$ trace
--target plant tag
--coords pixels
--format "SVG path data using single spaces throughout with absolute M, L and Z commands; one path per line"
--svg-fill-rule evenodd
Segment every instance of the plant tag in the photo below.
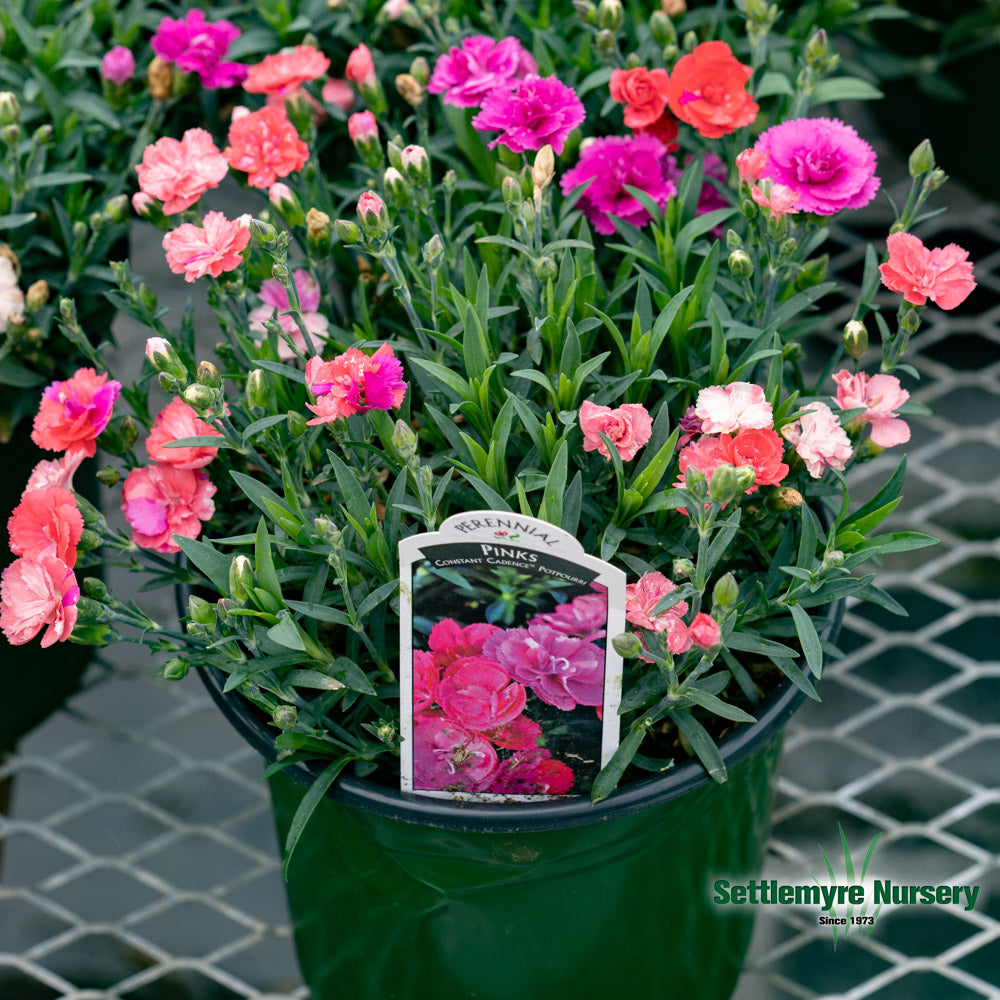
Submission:
M 487 801 L 521 801 L 588 793 L 596 776 L 617 749 L 623 663 L 608 639 L 625 631 L 625 572 L 588 554 L 573 535 L 540 519 L 495 511 L 478 511 L 450 516 L 438 531 L 411 536 L 400 542 L 400 619 L 401 789 L 442 798 Z

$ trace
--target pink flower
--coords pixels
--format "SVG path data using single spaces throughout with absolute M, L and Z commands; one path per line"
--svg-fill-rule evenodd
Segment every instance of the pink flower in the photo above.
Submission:
M 631 623 L 655 632 L 665 631 L 672 619 L 681 619 L 688 611 L 688 602 L 680 601 L 660 613 L 655 611 L 656 605 L 665 597 L 676 589 L 676 585 L 663 574 L 659 572 L 647 572 L 637 582 L 626 586 L 626 619 Z
M 733 437 L 721 435 L 719 441 L 726 461 L 736 467 L 747 466 L 753 468 L 755 476 L 754 484 L 744 492 L 754 493 L 759 485 L 778 486 L 789 472 L 789 466 L 782 461 L 784 448 L 780 436 L 772 429 L 742 429 Z
M 968 261 L 968 252 L 953 243 L 941 248 L 927 249 L 919 238 L 907 233 L 894 233 L 886 239 L 890 259 L 879 267 L 883 284 L 892 291 L 902 294 L 907 302 L 916 305 L 925 305 L 928 298 L 941 308 L 947 310 L 957 307 L 975 288 L 972 263 Z
M 155 54 L 166 61 L 174 63 L 184 72 L 198 74 L 203 86 L 209 89 L 230 87 L 242 81 L 247 73 L 247 67 L 238 63 L 222 61 L 228 48 L 242 32 L 229 21 L 206 22 L 204 11 L 191 8 L 184 19 L 163 18 L 151 42 Z
M 524 687 L 515 681 L 496 663 L 482 656 L 473 656 L 457 659 L 437 686 L 436 700 L 449 718 L 469 730 L 484 731 L 512 723 L 522 712 L 526 704 L 526 693 Z
M 309 424 L 329 423 L 341 417 L 346 417 L 373 409 L 387 410 L 400 406 L 405 396 L 407 385 L 402 378 L 402 365 L 395 357 L 391 345 L 384 344 L 370 357 L 354 347 L 332 361 L 326 362 L 317 356 L 308 360 L 306 368 L 306 384 L 317 399 L 316 404 L 305 404 L 316 416 Z
M 83 517 L 77 507 L 74 494 L 67 489 L 55 486 L 26 491 L 8 521 L 11 553 L 37 561 L 48 555 L 53 555 L 71 569 L 76 562 L 77 550 L 84 526 Z
M 359 86 L 369 86 L 376 82 L 376 77 L 373 59 L 370 51 L 366 45 L 360 44 L 350 54 L 347 61 L 345 72 L 345 77 Z
M 564 711 L 570 711 L 578 705 L 602 706 L 603 702 L 604 652 L 594 644 L 578 637 L 567 636 L 545 625 L 530 624 L 527 628 L 504 629 L 489 638 L 484 645 L 483 655 L 496 662 L 516 680 L 529 687 L 543 701 Z
M 229 222 L 221 212 L 213 211 L 204 216 L 203 228 L 186 222 L 163 236 L 162 242 L 169 268 L 174 274 L 184 274 L 186 282 L 192 282 L 208 273 L 213 277 L 238 268 L 242 261 L 242 252 L 249 243 L 250 235 L 249 229 L 239 220 Z
M 665 621 L 663 631 L 669 652 L 675 655 L 682 655 L 688 651 L 694 643 L 688 627 L 680 617 L 670 617 Z
M 483 99 L 480 112 L 472 119 L 472 126 L 479 131 L 500 131 L 500 135 L 488 144 L 491 149 L 501 142 L 515 153 L 540 149 L 545 145 L 551 145 L 555 154 L 561 154 L 568 134 L 581 123 L 585 116 L 584 107 L 573 89 L 560 82 L 555 76 L 542 78 L 531 73 L 518 83 L 513 92 L 501 87 L 493 90 Z
M 217 186 L 228 173 L 228 165 L 225 158 L 215 145 L 209 132 L 198 128 L 187 130 L 180 141 L 165 136 L 144 149 L 142 161 L 136 168 L 139 185 L 143 192 L 163 202 L 163 212 L 168 215 L 180 212 L 195 204 L 206 191 Z
M 548 750 L 541 747 L 517 752 L 500 763 L 496 776 L 488 792 L 507 795 L 560 795 L 569 792 L 575 780 L 572 769 L 564 762 L 552 758 Z
M 694 644 L 702 648 L 711 649 L 721 643 L 721 630 L 717 622 L 706 613 L 702 612 L 694 617 L 689 628 L 689 634 Z
M 751 190 L 751 196 L 754 202 L 764 208 L 768 209 L 773 219 L 779 219 L 788 214 L 797 214 L 799 210 L 799 194 L 798 190 L 776 183 L 771 183 L 764 186 L 755 184 Z
M 738 154 L 735 160 L 739 177 L 742 182 L 749 185 L 755 184 L 764 174 L 767 158 L 766 154 L 755 147 L 751 147 Z
M 773 414 L 771 405 L 765 398 L 764 389 L 759 385 L 738 381 L 722 386 L 711 386 L 699 391 L 696 401 L 694 415 L 701 420 L 701 432 L 708 434 L 728 433 L 743 429 L 768 429 L 773 427 Z
M 357 205 L 357 215 L 364 226 L 368 227 L 383 223 L 387 218 L 387 212 L 385 204 L 379 195 L 372 191 L 365 191 L 359 197 Z
M 81 595 L 73 570 L 53 555 L 46 555 L 37 560 L 19 558 L 3 570 L 0 588 L 0 626 L 11 645 L 21 645 L 31 640 L 45 627 L 46 631 L 41 642 L 42 649 L 58 641 L 64 641 L 69 638 L 77 619 L 77 604 Z
M 679 474 L 674 487 L 685 487 L 685 474 L 689 468 L 696 468 L 704 474 L 706 482 L 710 483 L 715 469 L 724 464 L 730 464 L 725 446 L 718 436 L 703 435 L 697 440 L 683 448 L 678 457 Z
M 604 638 L 606 634 L 604 629 L 607 619 L 607 595 L 595 594 L 578 595 L 570 602 L 557 605 L 554 611 L 536 615 L 527 623 L 546 625 L 563 634 L 582 637 L 590 641 Z
M 459 107 L 478 107 L 491 92 L 498 88 L 509 90 L 517 86 L 518 81 L 530 74 L 537 74 L 537 65 L 515 37 L 507 37 L 498 41 L 486 36 L 478 35 L 463 39 L 460 47 L 454 46 L 437 59 L 426 89 L 432 94 L 443 94 L 443 102 Z
M 60 487 L 67 490 L 71 490 L 75 473 L 84 459 L 85 455 L 83 451 L 78 451 L 73 455 L 68 454 L 56 460 L 44 460 L 37 463 L 30 475 L 24 492 L 52 487 Z
M 266 334 L 264 322 L 277 314 L 277 321 L 285 333 L 289 335 L 301 352 L 306 350 L 305 338 L 291 315 L 287 314 L 290 304 L 287 292 L 281 282 L 275 279 L 266 279 L 261 285 L 259 294 L 262 304 L 251 311 L 248 316 L 251 331 L 260 334 Z M 320 290 L 318 282 L 304 270 L 300 269 L 293 273 L 300 309 L 305 326 L 310 335 L 325 337 L 328 327 L 328 319 L 316 310 L 320 302 Z M 284 360 L 290 360 L 297 355 L 283 339 L 278 339 L 278 355 Z
M 676 194 L 675 161 L 660 141 L 649 134 L 639 134 L 632 137 L 615 137 L 592 140 L 582 149 L 578 163 L 559 178 L 564 195 L 584 182 L 591 181 L 579 198 L 578 205 L 598 233 L 611 236 L 615 231 L 611 215 L 640 228 L 651 220 L 645 207 L 626 189 L 626 185 L 642 190 L 662 208 Z
M 52 451 L 65 451 L 67 459 L 75 460 L 77 456 L 93 457 L 96 451 L 95 441 L 110 421 L 114 405 L 121 391 L 121 383 L 109 379 L 106 373 L 98 374 L 91 368 L 81 368 L 69 379 L 52 383 L 43 392 L 39 411 L 34 420 L 31 438 L 41 448 Z
M 370 141 L 378 137 L 378 128 L 374 114 L 368 110 L 352 114 L 348 119 L 347 123 L 349 136 L 354 143 L 361 143 Z
M 132 529 L 132 538 L 137 545 L 164 553 L 181 551 L 172 534 L 196 539 L 201 532 L 202 523 L 214 516 L 215 508 L 212 498 L 216 490 L 205 472 L 154 464 L 132 469 L 123 485 L 122 510 Z
M 893 411 L 904 404 L 909 397 L 908 391 L 902 389 L 897 377 L 885 374 L 877 374 L 870 377 L 864 372 L 852 375 L 845 369 L 833 375 L 833 379 L 837 386 L 836 403 L 843 409 L 865 408 L 865 412 L 855 419 L 860 423 L 871 423 L 871 441 L 881 447 L 890 447 L 904 443 L 911 437 L 908 424 Z
M 332 78 L 325 81 L 322 87 L 321 96 L 324 103 L 335 106 L 346 113 L 351 111 L 355 103 L 355 94 L 347 80 L 339 78 Z
M 485 623 L 476 623 L 463 627 L 452 619 L 442 619 L 432 627 L 428 641 L 435 665 L 440 670 L 446 670 L 456 661 L 462 658 L 481 655 L 486 641 L 496 633 L 502 631 L 499 627 Z
M 803 408 L 808 411 L 798 420 L 783 427 L 781 433 L 794 446 L 797 453 L 803 460 L 810 475 L 818 479 L 828 467 L 841 471 L 852 454 L 850 440 L 831 410 L 822 402 L 814 402 Z
M 102 58 L 100 70 L 101 77 L 115 86 L 121 86 L 133 77 L 135 70 L 135 59 L 130 49 L 121 45 L 116 45 L 106 52 Z
M 330 60 L 312 45 L 298 45 L 291 49 L 268 55 L 259 63 L 249 67 L 243 87 L 246 92 L 282 96 L 295 92 L 305 83 L 324 75 L 329 68 Z
M 651 436 L 652 420 L 647 410 L 641 404 L 625 404 L 614 410 L 605 406 L 598 406 L 588 399 L 580 406 L 579 421 L 584 437 L 584 451 L 598 450 L 605 459 L 610 459 L 610 454 L 599 433 L 609 438 L 623 461 L 630 461 Z
M 232 168 L 247 172 L 249 186 L 268 189 L 277 179 L 302 169 L 309 157 L 308 147 L 288 118 L 283 107 L 266 106 L 258 110 L 238 117 L 234 116 L 228 134 L 229 145 L 223 153 Z
M 419 789 L 470 792 L 480 792 L 489 787 L 498 768 L 498 759 L 492 746 L 481 734 L 469 732 L 452 720 L 423 712 L 415 721 L 413 733 L 413 759 L 414 787 Z
M 873 199 L 881 182 L 875 174 L 876 156 L 872 147 L 859 137 L 856 130 L 837 119 L 819 118 L 800 118 L 779 123 L 761 134 L 755 148 L 767 158 L 762 176 L 797 193 L 797 210 L 829 216 L 845 209 L 861 208 Z
M 413 710 L 415 714 L 423 711 L 435 703 L 437 686 L 439 680 L 439 670 L 434 664 L 432 655 L 428 652 L 416 649 L 413 653 L 413 670 L 412 677 L 413 699 Z
M 166 447 L 169 443 L 185 438 L 206 435 L 222 437 L 221 433 L 214 427 L 198 417 L 194 410 L 180 398 L 175 398 L 158 413 L 146 442 L 146 449 L 152 461 L 165 465 L 171 465 L 179 469 L 193 470 L 203 468 L 215 458 L 219 448 L 205 445 L 174 448 Z
M 142 191 L 138 191 L 133 194 L 131 200 L 133 208 L 138 215 L 144 218 L 151 219 L 155 216 L 158 210 L 162 212 L 158 201 Z

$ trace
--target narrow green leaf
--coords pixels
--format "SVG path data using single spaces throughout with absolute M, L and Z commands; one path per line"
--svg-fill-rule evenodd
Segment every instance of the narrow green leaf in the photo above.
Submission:
M 354 759 L 353 755 L 347 755 L 330 764 L 314 782 L 302 798 L 291 823 L 284 846 L 283 865 L 283 875 L 287 881 L 290 862 L 305 826 L 322 799 L 347 764 Z
M 735 706 L 727 704 L 715 696 L 697 688 L 693 687 L 684 692 L 684 697 L 693 703 L 719 716 L 733 721 L 755 723 L 756 718 Z
M 724 783 L 728 777 L 724 761 L 714 741 L 698 720 L 685 710 L 668 710 L 666 714 L 684 736 L 712 779 L 718 783 Z
M 229 571 L 231 559 L 217 550 L 207 542 L 175 535 L 175 540 L 191 563 L 209 579 L 220 594 L 229 595 Z
M 369 614 L 398 589 L 399 584 L 399 580 L 394 580 L 381 585 L 369 593 L 357 608 L 356 613 L 360 620 Z
M 631 762 L 647 732 L 647 727 L 640 722 L 633 724 L 609 761 L 595 778 L 591 792 L 592 802 L 598 802 L 604 799 L 614 790 L 627 767 Z
M 257 579 L 263 588 L 278 601 L 282 601 L 282 594 L 279 581 L 276 573 L 271 550 L 270 536 L 268 532 L 265 518 L 261 517 L 258 524 L 255 540 L 255 558 Z
M 799 605 L 791 605 L 791 612 L 807 665 L 815 677 L 819 678 L 822 672 L 823 656 L 822 647 L 814 625 L 807 611 Z

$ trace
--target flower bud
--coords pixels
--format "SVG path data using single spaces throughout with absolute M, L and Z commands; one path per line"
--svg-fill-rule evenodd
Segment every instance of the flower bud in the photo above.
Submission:
M 17 97 L 13 91 L 4 91 L 0 93 L 0 127 L 6 126 L 19 123 L 20 119 L 20 106 Z
M 503 179 L 501 186 L 501 191 L 505 206 L 509 214 L 516 217 L 522 212 L 524 196 L 519 182 L 513 177 L 508 176 Z
M 76 603 L 77 623 L 88 625 L 108 622 L 112 619 L 110 611 L 104 604 L 87 597 L 80 597 Z
M 600 0 L 597 9 L 597 23 L 599 28 L 615 32 L 620 30 L 624 22 L 625 12 L 621 0 Z
M 688 30 L 685 34 L 682 40 L 682 46 L 685 52 L 686 53 L 690 53 L 697 47 L 700 42 L 700 40 L 696 32 L 692 30 Z
M 435 233 L 424 245 L 422 249 L 422 257 L 425 264 L 432 269 L 439 268 L 443 254 L 443 244 L 440 236 Z
M 661 0 L 661 10 L 671 18 L 678 17 L 687 10 L 686 0 Z
M 114 487 L 120 480 L 120 475 L 114 467 L 109 465 L 96 472 L 97 479 L 107 487 Z
M 707 480 L 703 471 L 692 465 L 686 470 L 684 480 L 686 489 L 690 492 L 697 496 L 704 496 L 707 492 Z
M 173 83 L 173 71 L 171 63 L 156 55 L 149 64 L 147 75 L 147 81 L 152 98 L 157 101 L 165 101 L 170 97 Z
M 537 279 L 543 282 L 556 278 L 558 274 L 558 267 L 552 257 L 548 256 L 543 256 L 534 261 L 534 272 Z
M 295 707 L 291 705 L 280 705 L 274 711 L 272 715 L 272 721 L 280 730 L 287 731 L 293 729 L 298 721 L 298 713 Z
M 256 406 L 266 410 L 270 402 L 270 388 L 266 372 L 262 369 L 257 368 L 250 371 L 246 377 L 245 394 L 246 400 L 251 407 Z
M 792 237 L 788 237 L 781 242 L 779 249 L 779 251 L 782 256 L 789 257 L 793 255 L 798 248 L 798 241 Z
M 774 491 L 771 495 L 770 502 L 776 510 L 784 511 L 800 508 L 804 500 L 800 492 L 790 487 L 783 487 Z
M 136 442 L 138 435 L 138 428 L 134 418 L 130 415 L 126 415 L 119 421 L 119 431 L 127 447 L 132 447 Z
M 108 599 L 109 593 L 106 584 L 98 577 L 86 577 L 81 580 L 80 584 L 81 592 L 88 597 L 100 601 L 104 601 Z
M 813 35 L 806 44 L 804 51 L 805 60 L 808 65 L 816 67 L 820 67 L 825 62 L 829 49 L 829 44 L 827 34 L 824 29 L 820 28 Z
M 308 423 L 305 417 L 297 411 L 288 411 L 286 415 L 286 419 L 289 431 L 295 438 L 300 438 L 305 434 L 308 429 Z
M 708 488 L 708 494 L 711 499 L 724 503 L 730 502 L 740 491 L 738 483 L 736 467 L 728 464 L 720 464 L 712 473 Z
M 238 603 L 229 598 L 219 598 L 215 604 L 216 612 L 220 621 L 225 622 L 229 620 L 231 610 L 238 607 Z
M 268 188 L 268 197 L 270 202 L 290 226 L 301 226 L 304 222 L 304 214 L 299 200 L 293 191 L 284 183 L 276 182 Z
M 53 129 L 51 123 L 44 123 L 36 129 L 32 136 L 32 141 L 39 145 L 46 145 L 52 141 L 53 133 Z
M 611 641 L 615 651 L 620 656 L 624 658 L 630 658 L 638 655 L 642 647 L 639 638 L 633 633 L 623 633 L 613 637 Z
M 736 479 L 738 492 L 744 492 L 753 486 L 756 478 L 754 467 L 747 465 L 736 467 Z
M 228 575 L 230 596 L 237 601 L 246 601 L 249 594 L 254 584 L 254 575 L 253 566 L 249 558 L 243 555 L 237 555 L 231 562 Z
M 101 77 L 116 87 L 120 87 L 134 76 L 135 68 L 135 58 L 130 49 L 121 45 L 116 45 L 105 53 L 101 61 L 100 70 Z
M 920 321 L 919 313 L 915 309 L 910 308 L 900 317 L 899 324 L 903 329 L 910 333 L 914 333 L 919 329 Z
M 334 551 L 340 551 L 343 547 L 343 538 L 341 532 L 334 522 L 325 517 L 318 517 L 313 522 L 313 526 L 322 541 L 331 546 Z
M 361 238 L 361 234 L 360 227 L 354 221 L 336 219 L 333 224 L 333 229 L 337 236 L 343 243 L 348 245 L 357 244 Z
M 162 337 L 152 337 L 147 339 L 145 347 L 145 357 L 157 371 L 167 374 L 175 379 L 183 381 L 187 379 L 188 372 L 173 346 L 168 340 Z
M 431 174 L 429 160 L 426 150 L 423 146 L 410 144 L 402 149 L 401 154 L 402 172 L 411 183 L 418 186 L 424 186 L 429 182 Z
M 943 170 L 936 168 L 930 172 L 925 181 L 925 189 L 929 192 L 936 190 L 942 186 L 948 180 L 948 176 Z
M 254 243 L 261 248 L 265 250 L 271 250 L 275 248 L 277 234 L 274 226 L 269 223 L 258 218 L 251 218 L 249 227 Z
M 0 127 L 0 141 L 9 146 L 13 146 L 21 140 L 21 129 L 20 125 L 16 123 L 11 124 Z
M 843 551 L 834 549 L 828 551 L 824 554 L 823 563 L 823 568 L 839 568 L 843 566 L 845 559 L 845 555 Z
M 80 553 L 94 550 L 100 547 L 102 540 L 99 534 L 92 529 L 86 528 L 82 532 L 77 546 Z
M 395 725 L 390 721 L 381 721 L 375 730 L 376 736 L 385 743 L 391 743 L 395 735 Z
M 669 16 L 664 11 L 655 11 L 650 15 L 649 22 L 650 30 L 654 40 L 661 47 L 675 42 L 677 37 L 675 26 Z
M 144 192 L 138 191 L 132 197 L 132 206 L 134 211 L 141 217 L 155 224 L 157 224 L 166 218 L 163 212 L 161 203 Z
M 307 240 L 309 245 L 317 254 L 324 256 L 328 253 L 331 240 L 331 227 L 330 218 L 326 213 L 311 207 L 306 214 Z
M 553 149 L 551 145 L 545 143 L 537 153 L 532 168 L 532 181 L 536 195 L 545 190 L 553 179 L 555 171 L 555 165 Z
M 37 310 L 43 307 L 49 299 L 49 287 L 47 283 L 44 279 L 40 279 L 32 284 L 28 289 L 25 296 L 25 300 L 27 307 L 31 310 Z
M 672 566 L 672 573 L 674 580 L 680 580 L 689 578 L 694 574 L 695 570 L 694 562 L 687 558 L 681 557 L 674 560 Z
M 457 172 L 453 169 L 448 169 L 445 173 L 442 179 L 442 187 L 446 195 L 450 195 L 456 190 L 458 179 Z
M 383 176 L 383 185 L 390 200 L 395 208 L 403 208 L 408 204 L 410 197 L 410 187 L 400 171 L 393 167 L 388 167 Z
M 179 680 L 184 678 L 188 672 L 190 664 L 186 661 L 178 657 L 167 661 L 162 670 L 162 676 L 168 680 Z
M 735 577 L 732 572 L 726 572 L 716 583 L 713 589 L 713 602 L 721 607 L 727 607 L 733 604 L 737 600 L 738 594 L 738 585 Z
M 742 249 L 735 249 L 730 254 L 728 258 L 728 266 L 732 275 L 738 279 L 743 280 L 750 278 L 754 271 L 754 265 L 752 260 L 748 254 Z
M 867 351 L 869 344 L 869 340 L 865 324 L 859 320 L 853 319 L 844 326 L 843 337 L 845 352 L 852 359 L 860 359 Z
M 604 55 L 609 55 L 614 51 L 616 43 L 615 33 L 609 29 L 600 29 L 595 36 L 595 48 Z
M 597 7 L 589 0 L 573 0 L 573 6 L 578 16 L 586 23 L 591 24 L 596 21 Z
M 186 402 L 201 415 L 211 411 L 215 406 L 217 399 L 217 392 L 205 385 L 195 383 L 186 387 L 181 394 L 182 398 Z
M 916 179 L 935 168 L 935 159 L 933 149 L 929 139 L 925 138 L 917 146 L 910 155 L 908 163 L 910 177 Z
M 423 102 L 425 95 L 425 88 L 411 73 L 401 73 L 396 76 L 395 81 L 396 90 L 406 103 L 413 107 L 417 107 Z
M 191 594 L 189 598 L 188 603 L 188 614 L 191 620 L 207 626 L 216 624 L 216 610 L 215 605 L 196 595 Z
M 406 421 L 397 418 L 394 427 L 392 437 L 393 446 L 402 460 L 406 462 L 416 454 L 417 448 L 417 438 L 415 433 Z
M 721 644 L 721 630 L 718 623 L 708 614 L 700 612 L 693 619 L 689 628 L 689 635 L 695 645 L 707 650 L 712 649 Z
M 358 200 L 357 211 L 362 230 L 367 238 L 378 241 L 388 235 L 390 227 L 386 206 L 378 194 L 372 191 L 365 191 Z
M 428 82 L 430 77 L 430 69 L 428 61 L 424 56 L 417 56 L 412 62 L 410 66 L 410 74 L 421 84 L 425 86 Z
M 353 88 L 346 80 L 338 78 L 328 78 L 321 88 L 321 97 L 324 103 L 337 107 L 346 114 L 351 112 L 355 103 L 355 94 Z

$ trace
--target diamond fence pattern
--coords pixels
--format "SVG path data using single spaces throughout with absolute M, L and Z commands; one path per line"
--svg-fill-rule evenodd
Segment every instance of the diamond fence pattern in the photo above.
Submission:
M 1000 998 L 1000 543 L 1000 210 L 972 203 L 921 230 L 926 242 L 937 246 L 953 240 L 971 250 L 981 288 L 952 314 L 931 308 L 912 348 L 922 381 L 907 386 L 935 415 L 913 420 L 907 490 L 891 526 L 929 531 L 943 539 L 938 547 L 893 557 L 880 582 L 911 612 L 902 621 L 862 605 L 849 610 L 841 643 L 847 656 L 826 668 L 822 705 L 806 705 L 789 726 L 764 877 L 808 884 L 821 873 L 819 843 L 836 858 L 840 823 L 857 857 L 878 830 L 877 875 L 912 883 L 978 884 L 983 888 L 973 911 L 951 906 L 906 907 L 883 911 L 871 938 L 851 934 L 834 952 L 829 928 L 818 926 L 815 911 L 762 907 L 737 1000 L 807 998 L 904 1000 Z M 129 650 L 115 650 L 91 668 L 86 688 L 0 764 L 0 803 L 10 793 L 7 815 L 0 816 L 0 996 L 7 1000 L 309 1000 L 296 967 L 260 760 L 231 732 L 194 681 L 170 684 L 150 677 L 150 668 Z M 860 277 L 861 249 L 843 229 L 835 231 L 833 267 L 842 275 Z M 853 475 L 858 496 L 873 492 L 895 460 L 890 452 Z M 883 236 L 885 219 L 871 212 L 855 224 L 865 235 Z M 830 331 L 838 330 L 851 311 L 847 301 L 831 315 Z

